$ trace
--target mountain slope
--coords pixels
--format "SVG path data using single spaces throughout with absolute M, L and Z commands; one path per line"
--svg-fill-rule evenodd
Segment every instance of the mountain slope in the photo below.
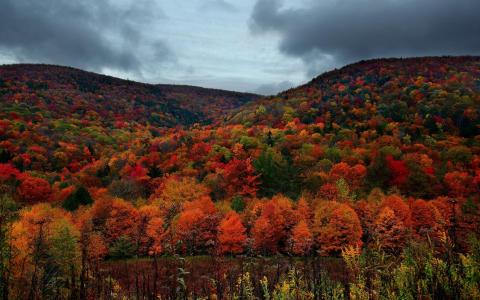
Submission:
M 448 173 L 459 172 L 470 181 L 468 196 L 478 190 L 480 179 L 480 57 L 432 57 L 406 59 L 383 59 L 360 62 L 319 76 L 306 85 L 286 91 L 276 96 L 252 100 L 255 96 L 181 86 L 145 85 L 70 69 L 51 67 L 14 66 L 2 68 L 0 123 L 0 163 L 12 164 L 21 171 L 32 172 L 49 178 L 51 183 L 64 181 L 89 188 L 105 188 L 119 181 L 128 186 L 135 185 L 142 197 L 148 197 L 171 175 L 189 178 L 207 187 L 213 199 L 229 201 L 237 196 L 249 198 L 268 197 L 281 193 L 295 199 L 304 193 L 319 194 L 326 197 L 337 197 L 336 179 L 347 176 L 350 193 L 365 198 L 373 188 L 396 189 L 406 196 L 432 198 L 447 194 L 450 187 L 445 177 Z M 176 124 L 190 124 L 208 115 L 213 112 L 214 123 L 207 126 L 180 127 Z M 348 174 L 330 174 L 337 164 Z M 219 117 L 224 111 L 225 106 L 226 123 Z M 236 112 L 228 114 L 228 110 L 235 107 Z M 133 179 L 138 176 L 142 178 L 139 183 Z M 189 103 L 192 98 L 201 100 Z
M 432 132 L 440 130 L 437 125 L 441 125 L 441 129 L 467 136 L 478 134 L 479 118 L 478 113 L 480 86 L 480 57 L 426 57 L 424 58 L 394 59 L 379 59 L 359 62 L 321 75 L 304 85 L 241 107 L 230 119 L 229 123 L 262 124 L 279 127 L 297 118 L 301 122 L 306 124 L 323 123 L 327 129 L 336 126 L 353 129 L 368 126 L 365 122 L 374 119 L 382 126 L 392 122 L 423 125 Z
M 32 110 L 46 112 L 50 118 L 63 118 L 71 116 L 79 118 L 99 117 L 106 126 L 116 121 L 133 121 L 144 124 L 149 123 L 156 126 L 164 126 L 189 125 L 195 123 L 202 123 L 215 122 L 225 112 L 257 98 L 257 95 L 186 86 L 155 85 L 139 83 L 83 71 L 74 68 L 46 65 L 7 65 L 0 67 L 0 92 L 2 107 L 0 113 L 20 111 L 22 116 L 29 117 L 25 114 L 33 114 Z

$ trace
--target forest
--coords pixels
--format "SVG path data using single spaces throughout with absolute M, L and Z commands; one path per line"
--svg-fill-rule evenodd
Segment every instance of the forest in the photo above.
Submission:
M 143 84 L 68 68 L 45 65 L 18 65 L 0 66 L 0 299 L 480 299 L 480 57 L 463 56 L 365 60 L 321 75 L 304 85 L 269 97 L 193 87 Z

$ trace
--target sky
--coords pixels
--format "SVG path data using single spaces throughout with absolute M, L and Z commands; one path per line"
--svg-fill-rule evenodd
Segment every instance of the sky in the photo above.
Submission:
M 480 0 L 236 0 L 17 0 L 0 0 L 0 64 L 21 63 L 44 63 L 70 66 L 127 79 L 151 83 L 185 84 L 239 91 L 272 94 L 299 85 L 324 72 L 362 59 L 436 55 L 480 55 Z

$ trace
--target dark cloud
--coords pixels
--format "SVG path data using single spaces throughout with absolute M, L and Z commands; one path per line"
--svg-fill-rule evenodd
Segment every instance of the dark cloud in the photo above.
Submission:
M 144 41 L 144 28 L 152 21 L 163 16 L 160 9 L 149 1 L 107 1 L 85 0 L 76 1 L 66 0 L 3 0 L 0 9 L 0 50 L 8 52 L 21 62 L 41 62 L 68 65 L 86 69 L 98 71 L 107 68 L 123 71 L 140 72 L 142 54 L 138 48 L 139 43 Z M 157 59 L 172 57 L 172 53 L 162 41 L 156 41 L 151 45 Z
M 404 56 L 480 54 L 480 1 L 476 0 L 339 0 L 310 1 L 303 8 L 284 8 L 282 0 L 258 0 L 251 15 L 251 30 L 256 33 L 275 32 L 281 35 L 280 49 L 284 54 L 302 58 L 311 73 L 358 60 L 377 57 Z
M 283 82 L 269 84 L 265 84 L 261 85 L 252 92 L 262 95 L 272 95 L 291 88 L 295 86 L 296 85 L 289 81 L 281 81 Z

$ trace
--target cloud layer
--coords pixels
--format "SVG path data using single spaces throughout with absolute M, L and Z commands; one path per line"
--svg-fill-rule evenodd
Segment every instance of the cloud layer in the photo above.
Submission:
M 95 1 L 83 0 L 79 1 L 63 0 L 3 0 L 0 11 L 0 51 L 8 52 L 19 62 L 42 62 L 66 65 L 97 71 L 105 69 L 134 72 L 141 72 L 142 62 L 138 49 L 138 45 L 145 42 L 143 35 L 143 30 L 150 22 L 162 17 L 161 11 L 150 1 Z M 172 54 L 167 45 L 159 39 L 158 41 L 148 41 L 148 47 L 157 60 L 170 58 Z
M 363 59 L 378 57 L 476 54 L 480 54 L 480 0 L 339 0 L 307 1 L 301 8 L 284 8 L 285 2 L 278 0 L 258 0 L 251 15 L 251 30 L 256 33 L 274 32 L 280 35 L 281 39 L 279 47 L 282 53 L 295 57 L 300 57 L 309 68 L 310 74 L 333 67 Z

